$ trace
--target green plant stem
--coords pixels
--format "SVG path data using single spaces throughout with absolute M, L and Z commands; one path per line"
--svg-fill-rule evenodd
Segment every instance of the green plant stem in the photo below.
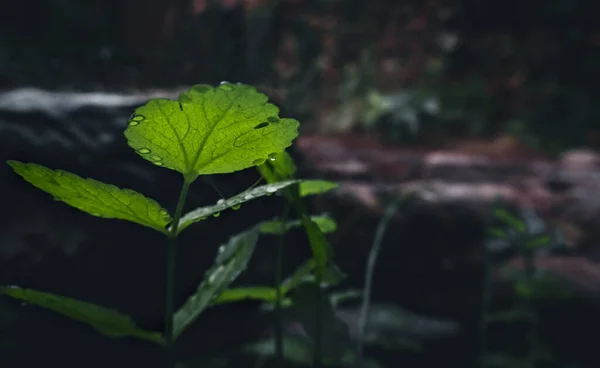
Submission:
M 388 206 L 383 216 L 378 225 L 371 249 L 368 257 L 365 275 L 365 280 L 364 293 L 358 321 L 356 360 L 356 367 L 362 367 L 365 334 L 369 311 L 370 301 L 370 296 L 372 288 L 373 277 L 377 259 L 380 252 L 383 241 L 383 237 L 387 228 L 397 209 L 397 203 L 394 202 Z
M 277 246 L 275 258 L 275 272 L 274 279 L 276 294 L 275 319 L 275 346 L 277 363 L 280 368 L 284 367 L 285 360 L 284 351 L 284 334 L 282 309 L 283 299 L 283 294 L 281 288 L 282 281 L 283 257 L 283 252 L 285 232 L 285 224 L 289 215 L 289 204 L 286 202 L 281 220 L 282 234 L 279 238 L 279 242 Z
M 323 282 L 323 276 L 321 271 L 317 269 L 315 276 L 315 281 L 317 286 L 316 290 L 315 315 L 315 336 L 313 356 L 313 368 L 321 368 L 322 364 L 322 359 L 323 335 L 322 310 L 321 306 L 322 304 L 323 292 L 321 286 Z
M 174 368 L 176 362 L 174 348 L 173 330 L 174 324 L 174 314 L 176 275 L 177 239 L 178 229 L 184 206 L 190 187 L 192 181 L 184 180 L 173 219 L 173 222 L 169 230 L 166 256 L 167 260 L 166 279 L 165 321 L 165 335 L 167 358 L 167 368 Z

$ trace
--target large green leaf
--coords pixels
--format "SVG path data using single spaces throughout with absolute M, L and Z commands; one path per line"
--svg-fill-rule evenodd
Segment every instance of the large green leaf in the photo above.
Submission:
M 260 229 L 261 233 L 266 234 L 281 235 L 293 228 L 296 228 L 302 226 L 301 220 L 294 220 L 285 222 L 283 227 L 281 221 L 276 220 L 261 222 Z M 324 233 L 331 233 L 336 231 L 337 227 L 336 222 L 332 218 L 325 214 L 321 215 L 315 215 L 310 217 L 313 222 L 316 223 L 320 230 Z
M 207 174 L 228 173 L 259 165 L 289 147 L 298 134 L 298 120 L 278 118 L 279 110 L 275 105 L 267 103 L 268 97 L 249 85 L 224 83 L 219 86 L 197 85 L 180 95 L 178 100 L 154 99 L 136 110 L 129 121 L 129 125 L 125 132 L 129 145 L 144 158 L 158 165 L 179 171 L 191 182 L 199 175 Z
M 121 189 L 113 185 L 107 184 L 91 179 L 82 178 L 74 174 L 60 170 L 53 170 L 37 164 L 14 161 L 7 161 L 14 171 L 34 186 L 54 196 L 56 200 L 62 201 L 73 207 L 98 217 L 127 220 L 166 233 L 166 227 L 172 220 L 168 212 L 155 201 L 129 189 Z
M 157 332 L 148 331 L 138 328 L 132 318 L 119 312 L 92 304 L 61 296 L 39 291 L 14 287 L 1 287 L 0 293 L 11 297 L 58 313 L 91 326 L 102 334 L 113 338 L 132 337 L 150 341 L 161 344 L 163 343 L 163 338 L 161 334 Z
M 238 209 L 241 204 L 260 197 L 271 195 L 276 192 L 293 184 L 299 181 L 290 180 L 261 186 L 240 193 L 226 200 L 219 200 L 216 204 L 198 208 L 189 212 L 182 217 L 179 223 L 178 232 L 181 232 L 195 222 L 198 222 L 229 208 Z
M 251 229 L 230 238 L 227 244 L 222 245 L 219 250 L 213 266 L 206 273 L 204 279 L 195 292 L 174 315 L 174 336 L 179 336 L 187 326 L 188 326 L 232 283 L 246 267 L 252 255 L 259 237 L 259 231 L 257 225 Z

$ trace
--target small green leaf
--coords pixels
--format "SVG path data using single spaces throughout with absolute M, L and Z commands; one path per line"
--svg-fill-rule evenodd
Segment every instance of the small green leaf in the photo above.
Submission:
M 281 235 L 293 228 L 301 227 L 302 225 L 300 220 L 287 221 L 284 227 L 281 226 L 281 221 L 275 220 L 263 222 L 260 226 L 261 233 L 266 234 Z M 325 234 L 335 232 L 337 228 L 336 222 L 329 216 L 324 214 L 325 215 L 319 215 L 311 216 L 311 220 L 316 223 L 320 230 Z
M 62 201 L 73 207 L 98 217 L 127 220 L 156 230 L 166 234 L 166 227 L 172 220 L 167 210 L 163 209 L 157 202 L 133 190 L 123 189 L 91 179 L 85 179 L 71 173 L 60 170 L 53 170 L 37 164 L 14 161 L 7 161 L 14 171 L 34 186 L 54 196 L 56 200 Z
M 299 123 L 295 119 L 278 118 L 279 110 L 275 105 L 268 103 L 268 97 L 249 85 L 224 83 L 217 87 L 205 85 L 197 85 L 180 95 L 177 101 L 166 99 L 153 99 L 143 106 L 138 108 L 129 120 L 129 125 L 125 132 L 129 145 L 144 158 L 156 164 L 182 173 L 187 181 L 194 181 L 198 175 L 225 173 L 230 173 L 262 164 L 272 155 L 285 150 L 297 136 Z
M 259 235 L 258 227 L 256 226 L 251 229 L 230 238 L 227 244 L 222 245 L 219 250 L 213 266 L 206 273 L 204 279 L 196 291 L 174 315 L 174 337 L 179 336 L 183 331 L 187 327 L 235 280 L 246 267 L 254 251 Z
M 273 180 L 268 182 L 274 182 L 293 179 L 295 176 L 297 170 L 293 159 L 289 153 L 285 151 L 282 151 L 273 156 L 272 159 L 267 161 L 262 165 L 258 167 L 259 171 L 265 171 L 273 174 L 268 175 Z
M 339 184 L 334 182 L 322 180 L 305 180 L 299 184 L 299 193 L 300 197 L 304 197 L 317 194 L 321 194 L 329 191 L 335 189 L 339 188 Z
M 102 334 L 114 338 L 133 337 L 161 344 L 163 344 L 163 339 L 160 333 L 139 329 L 131 318 L 116 311 L 93 304 L 80 301 L 73 299 L 44 292 L 14 287 L 1 287 L 0 293 L 25 302 L 50 310 L 86 324 L 92 327 Z
M 549 236 L 541 235 L 539 236 L 535 236 L 525 241 L 524 244 L 525 249 L 529 250 L 533 250 L 541 248 L 547 248 L 551 243 L 551 239 Z
M 214 214 L 229 208 L 237 208 L 243 203 L 261 197 L 270 195 L 299 181 L 294 180 L 286 181 L 264 185 L 240 193 L 226 200 L 221 200 L 214 205 L 202 207 L 196 209 L 189 212 L 182 217 L 179 224 L 178 232 L 181 232 L 195 222 L 203 220 Z
M 507 238 L 507 235 L 505 231 L 499 228 L 491 227 L 487 229 L 490 236 L 501 239 Z
M 271 287 L 261 286 L 256 286 L 254 287 L 243 287 L 228 289 L 224 290 L 216 299 L 212 304 L 221 304 L 240 301 L 249 299 L 254 300 L 260 300 L 268 302 L 272 302 L 276 300 L 276 289 Z
M 525 222 L 504 209 L 501 208 L 494 211 L 495 217 L 499 219 L 516 230 L 521 233 L 525 232 L 526 228 Z

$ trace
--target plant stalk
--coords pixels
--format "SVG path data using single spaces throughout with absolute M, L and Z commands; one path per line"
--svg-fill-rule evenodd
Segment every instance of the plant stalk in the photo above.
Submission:
M 286 202 L 284 209 L 283 215 L 280 220 L 281 220 L 282 233 L 280 237 L 277 246 L 275 258 L 275 275 L 274 279 L 276 294 L 275 319 L 275 348 L 278 368 L 283 368 L 285 363 L 284 346 L 284 334 L 282 306 L 283 302 L 283 296 L 281 288 L 282 281 L 283 257 L 283 252 L 285 232 L 285 224 L 289 215 L 289 206 Z
M 313 368 L 321 368 L 322 364 L 322 360 L 323 334 L 322 311 L 321 305 L 322 305 L 323 292 L 321 286 L 323 282 L 323 276 L 321 271 L 317 269 L 315 276 L 317 288 L 316 287 L 315 320 L 315 334 L 313 362 Z
M 165 337 L 167 358 L 167 368 L 174 368 L 176 363 L 173 334 L 175 305 L 176 266 L 177 250 L 177 240 L 179 224 L 187 197 L 191 183 L 190 181 L 184 180 L 174 215 L 172 224 L 169 230 L 168 236 L 168 240 L 166 255 L 167 260 L 166 275 L 166 289 L 165 312 L 165 329 L 164 333 Z
M 396 212 L 398 204 L 394 201 L 387 208 L 382 218 L 379 223 L 367 261 L 364 283 L 364 293 L 359 315 L 358 324 L 356 354 L 356 367 L 359 368 L 363 366 L 363 359 L 366 327 L 368 319 L 370 303 L 370 297 L 372 290 L 373 277 L 377 261 L 383 241 L 383 237 L 390 221 Z

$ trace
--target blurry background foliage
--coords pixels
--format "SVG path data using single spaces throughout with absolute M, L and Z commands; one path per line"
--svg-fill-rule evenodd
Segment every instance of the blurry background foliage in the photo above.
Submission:
M 9 16 L 2 23 L 0 54 L 0 84 L 4 87 L 27 84 L 56 88 L 130 89 L 187 85 L 195 81 L 210 82 L 229 80 L 257 84 L 284 106 L 285 112 L 311 124 L 309 129 L 342 132 L 353 130 L 383 131 L 395 141 L 439 144 L 440 137 L 469 136 L 481 137 L 509 133 L 531 145 L 554 152 L 575 145 L 600 146 L 598 90 L 598 66 L 600 62 L 600 32 L 592 2 L 567 0 L 494 1 L 474 0 L 92 0 L 83 2 L 71 0 L 32 0 L 3 4 L 3 12 Z

